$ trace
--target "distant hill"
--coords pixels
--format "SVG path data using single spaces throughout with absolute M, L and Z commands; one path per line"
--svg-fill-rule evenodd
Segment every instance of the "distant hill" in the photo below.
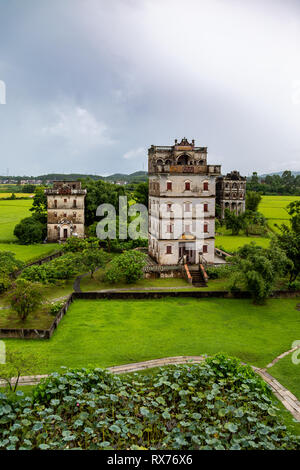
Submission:
M 0 176 L 0 182 L 11 183 L 16 183 L 20 180 L 32 183 L 38 182 L 39 183 L 43 183 L 61 180 L 71 181 L 75 181 L 80 178 L 90 178 L 94 180 L 103 180 L 109 182 L 118 182 L 123 183 L 142 182 L 147 181 L 148 177 L 148 173 L 144 171 L 137 171 L 131 174 L 116 173 L 112 175 L 106 176 L 91 174 L 72 173 L 70 174 L 50 174 L 40 175 L 35 177 L 31 176 L 10 176 L 12 177 L 4 176 Z
M 148 173 L 144 171 L 138 171 L 131 174 L 116 173 L 112 175 L 106 176 L 86 174 L 53 174 L 41 175 L 35 178 L 44 181 L 49 180 L 54 181 L 61 180 L 65 180 L 69 181 L 78 179 L 79 178 L 90 178 L 94 180 L 98 180 L 100 179 L 105 181 L 114 182 L 123 182 L 146 181 L 148 177 Z

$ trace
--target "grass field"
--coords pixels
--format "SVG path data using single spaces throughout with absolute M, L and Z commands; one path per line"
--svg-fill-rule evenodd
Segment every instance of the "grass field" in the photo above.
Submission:
M 13 234 L 14 228 L 17 223 L 22 219 L 31 215 L 31 213 L 29 210 L 32 205 L 32 200 L 21 200 L 17 201 L 11 200 L 0 200 L 0 242 L 16 241 L 16 238 Z
M 218 248 L 223 248 L 230 252 L 235 252 L 239 248 L 246 244 L 253 242 L 258 245 L 263 247 L 268 248 L 270 243 L 270 238 L 248 236 L 250 237 L 241 235 L 237 236 L 233 236 L 228 234 L 229 235 L 217 235 L 215 241 L 215 246 Z
M 300 399 L 300 364 L 294 364 L 292 361 L 292 353 L 280 360 L 272 367 L 267 371 L 286 387 Z M 298 335 L 295 335 L 295 340 L 300 338 L 299 332 Z M 298 354 L 298 359 L 300 359 L 300 354 Z
M 13 243 L 0 243 L 0 251 L 10 251 L 16 254 L 16 258 L 27 263 L 32 262 L 38 259 L 51 254 L 58 250 L 61 246 L 58 244 L 46 244 L 24 245 L 20 245 Z
M 287 224 L 289 219 L 289 215 L 286 210 L 287 205 L 294 200 L 300 200 L 300 196 L 262 196 L 262 199 L 257 210 L 260 212 L 267 218 L 269 227 L 274 231 L 279 230 L 275 227 L 275 223 L 279 225 L 285 223 Z M 246 236 L 241 233 L 239 236 L 232 236 L 230 230 L 228 230 L 223 226 L 218 229 L 220 235 L 217 235 L 215 243 L 216 247 L 225 249 L 230 252 L 234 252 L 243 245 L 253 242 L 263 247 L 267 248 L 270 243 L 270 239 L 266 237 Z
M 121 301 L 107 300 L 99 301 L 79 300 L 73 303 L 50 340 L 6 340 L 6 348 L 36 355 L 45 360 L 44 364 L 31 372 L 48 372 L 56 370 L 63 365 L 71 367 L 94 366 L 111 366 L 169 356 L 211 354 L 222 351 L 237 357 L 248 363 L 262 367 L 284 351 L 288 350 L 295 338 L 300 337 L 300 313 L 296 309 L 297 299 L 273 299 L 263 306 L 254 306 L 250 300 L 226 299 L 209 299 L 167 298 L 169 299 Z
M 291 202 L 296 200 L 300 200 L 300 196 L 262 196 L 262 199 L 259 205 L 258 210 L 260 212 L 268 219 L 268 224 L 271 229 L 276 231 L 275 223 L 279 225 L 283 223 L 287 223 L 289 219 L 289 215 L 286 210 L 287 205 Z

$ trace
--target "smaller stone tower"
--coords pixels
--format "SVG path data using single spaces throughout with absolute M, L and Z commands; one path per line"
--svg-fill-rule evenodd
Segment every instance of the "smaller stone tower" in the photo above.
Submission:
M 246 177 L 242 177 L 238 171 L 232 171 L 225 176 L 221 176 L 217 178 L 216 185 L 216 202 L 221 208 L 221 218 L 224 218 L 225 214 L 225 210 L 227 209 L 238 214 L 245 212 L 245 205 L 246 183 L 247 179 Z
M 58 181 L 53 183 L 53 188 L 44 190 L 47 197 L 47 210 L 48 214 L 47 223 L 47 241 L 52 242 L 63 241 L 72 236 L 80 238 L 84 238 L 84 201 L 86 194 L 86 190 L 81 188 L 81 182 L 74 182 Z

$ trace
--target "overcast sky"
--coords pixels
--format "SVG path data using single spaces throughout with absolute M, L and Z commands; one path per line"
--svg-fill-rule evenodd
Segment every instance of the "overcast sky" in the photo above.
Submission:
M 0 78 L 6 85 L 6 104 L 0 104 L 0 175 L 37 175 L 50 172 L 80 172 L 106 175 L 116 172 L 130 172 L 147 169 L 147 150 L 150 145 L 172 145 L 175 138 L 195 139 L 197 145 L 208 146 L 208 162 L 222 164 L 223 173 L 236 168 L 246 175 L 255 170 L 261 173 L 287 169 L 300 170 L 300 0 L 283 0 L 0 0 Z

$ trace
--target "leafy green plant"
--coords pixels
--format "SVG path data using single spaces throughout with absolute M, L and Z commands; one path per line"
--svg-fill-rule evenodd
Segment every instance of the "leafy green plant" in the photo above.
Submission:
M 63 301 L 53 301 L 55 302 L 51 302 L 49 306 L 49 311 L 51 315 L 57 315 L 64 306 L 65 302 Z
M 165 367 L 150 375 L 133 374 L 125 376 L 117 376 L 100 369 L 67 370 L 63 373 L 54 373 L 35 388 L 32 396 L 13 401 L 4 395 L 0 395 L 0 449 L 43 449 L 47 450 L 78 449 L 100 449 L 205 450 L 300 449 L 300 439 L 289 433 L 278 417 L 272 394 L 268 386 L 247 366 L 242 365 L 239 361 L 219 354 L 201 364 L 191 364 Z

